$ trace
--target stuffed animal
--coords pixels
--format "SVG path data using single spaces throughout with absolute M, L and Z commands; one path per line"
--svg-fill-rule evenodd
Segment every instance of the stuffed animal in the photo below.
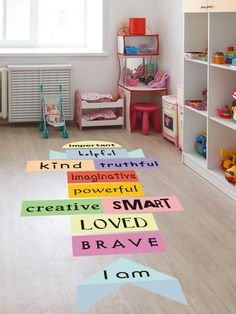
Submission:
M 125 23 L 121 23 L 118 31 L 118 35 L 124 35 L 128 34 L 128 27 L 125 26 Z

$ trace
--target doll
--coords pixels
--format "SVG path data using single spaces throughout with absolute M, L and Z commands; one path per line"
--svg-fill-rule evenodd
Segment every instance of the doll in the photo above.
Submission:
M 46 105 L 46 111 L 45 113 L 48 117 L 49 121 L 58 123 L 60 122 L 61 114 L 58 110 L 56 104 L 52 102 L 47 102 Z

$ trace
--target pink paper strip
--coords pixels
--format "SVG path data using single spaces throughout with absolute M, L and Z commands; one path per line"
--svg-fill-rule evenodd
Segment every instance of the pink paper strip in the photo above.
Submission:
M 154 253 L 167 251 L 162 238 L 160 232 L 154 231 L 151 232 L 132 233 L 118 234 L 95 235 L 83 236 L 72 236 L 72 242 L 73 256 L 90 256 L 105 255 L 126 254 L 149 253 Z
M 109 198 L 102 199 L 104 209 L 104 213 L 109 214 L 116 213 L 125 213 L 130 214 L 131 212 L 135 213 L 140 212 L 146 213 L 151 212 L 159 212 L 178 211 L 182 211 L 183 209 L 177 197 L 175 196 L 166 196 L 168 197 L 160 196 L 145 196 L 143 197 Z

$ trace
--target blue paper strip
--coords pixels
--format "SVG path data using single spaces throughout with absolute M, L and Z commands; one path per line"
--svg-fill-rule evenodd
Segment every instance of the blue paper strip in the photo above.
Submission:
M 185 305 L 188 304 L 182 290 L 181 286 L 177 278 L 170 276 L 124 258 L 120 258 L 100 271 L 83 281 L 77 286 L 78 308 L 79 313 L 109 294 L 126 284 L 129 283 L 133 284 L 153 292 Z

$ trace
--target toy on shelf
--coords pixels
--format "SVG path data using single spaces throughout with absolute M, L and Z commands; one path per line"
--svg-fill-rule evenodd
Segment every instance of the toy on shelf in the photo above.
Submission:
M 208 97 L 207 91 L 207 88 L 204 88 L 202 91 L 202 95 L 204 96 L 205 100 L 206 102 Z
M 226 150 L 222 148 L 221 148 L 220 152 L 220 156 L 222 157 L 226 157 L 226 158 L 222 160 L 221 167 L 224 170 L 225 178 L 226 179 L 230 182 L 235 184 L 235 188 L 236 186 L 236 150 Z
M 226 119 L 228 119 L 232 118 L 232 108 L 227 105 L 226 105 L 222 108 L 224 109 L 217 108 L 217 110 L 219 117 Z
M 203 156 L 205 158 L 206 158 L 207 144 L 207 136 L 206 132 L 200 132 L 202 133 L 198 134 L 197 139 L 196 139 L 194 147 L 196 152 L 197 152 Z
M 234 48 L 235 47 L 232 46 L 228 47 L 228 48 L 225 58 L 225 64 L 232 64 L 232 61 L 235 57 L 235 53 Z
M 217 64 L 224 64 L 225 60 L 225 58 L 223 52 L 216 52 L 214 55 L 214 63 Z
M 193 99 L 194 100 L 187 100 L 186 102 L 186 106 L 193 108 L 197 110 L 206 110 L 207 108 L 207 104 L 206 102 L 201 100 L 197 100 Z
M 236 67 L 236 59 L 235 57 L 232 61 L 231 67 Z
M 199 99 L 195 99 L 187 100 L 186 102 L 186 106 L 201 111 L 207 110 L 207 88 L 204 88 L 201 93 L 203 95 L 204 99 L 204 100 Z
M 123 35 L 121 36 L 126 35 L 129 33 L 129 28 L 124 24 L 126 23 L 121 23 L 118 31 L 118 35 Z
M 226 170 L 233 166 L 236 166 L 236 150 L 226 150 L 222 148 L 221 148 L 220 152 L 220 156 L 222 157 L 226 157 L 226 158 L 222 160 L 221 167 L 224 170 Z
M 233 92 L 232 96 L 234 100 L 233 99 L 232 106 L 232 117 L 234 122 L 236 122 L 236 88 Z
M 236 186 L 236 166 L 232 166 L 232 167 L 226 170 L 225 173 L 225 178 L 230 182 L 235 184 L 235 188 Z
M 208 55 L 207 50 L 203 51 L 200 52 L 196 51 L 185 52 L 184 55 L 185 60 L 194 60 L 206 62 L 208 61 Z

